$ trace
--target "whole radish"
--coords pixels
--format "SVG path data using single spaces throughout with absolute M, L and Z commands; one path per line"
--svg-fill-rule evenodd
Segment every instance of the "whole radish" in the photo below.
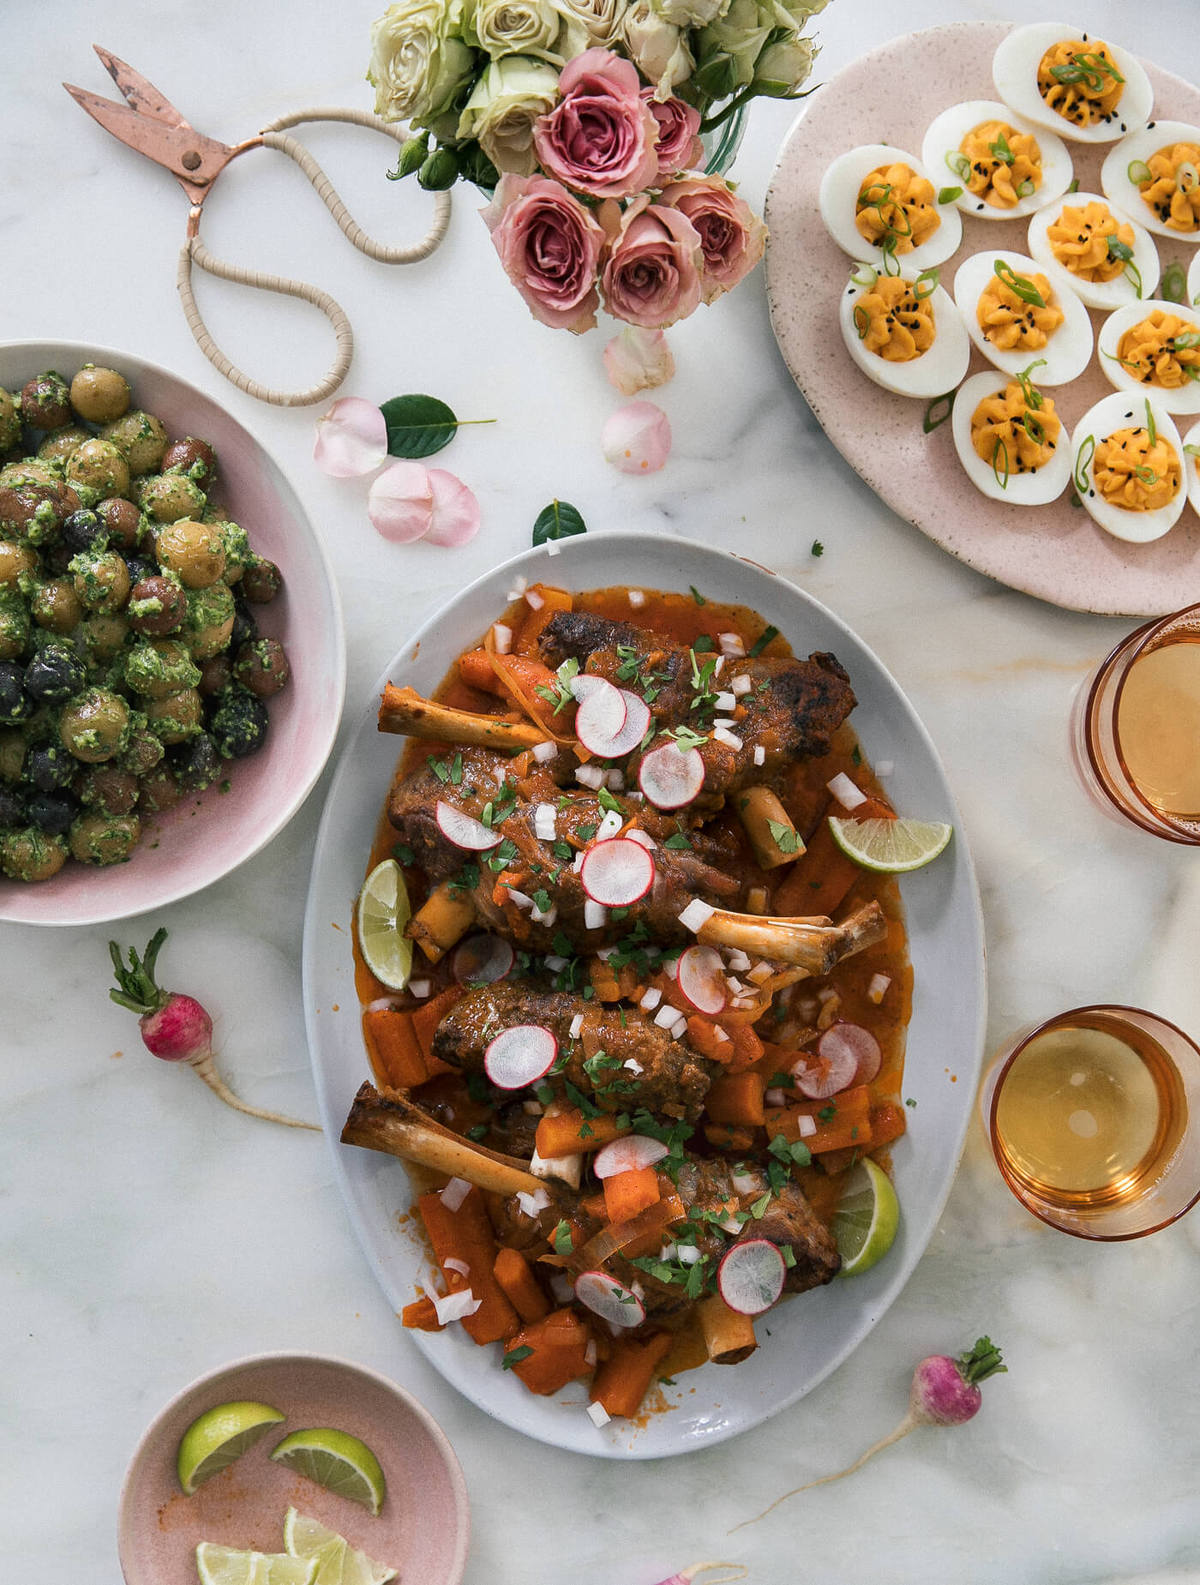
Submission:
M 837 1481 L 856 1472 L 876 1454 L 922 1425 L 956 1426 L 964 1424 L 973 1418 L 981 1406 L 982 1396 L 979 1384 L 990 1376 L 1007 1371 L 1000 1351 L 987 1336 L 978 1338 L 971 1350 L 955 1358 L 945 1355 L 929 1356 L 920 1362 L 914 1372 L 910 1392 L 908 1413 L 894 1430 L 871 1447 L 852 1464 L 843 1470 L 807 1483 L 784 1494 L 754 1518 L 736 1526 L 734 1530 L 759 1521 L 789 1498 L 809 1489 Z
M 118 984 L 108 992 L 113 1001 L 138 1014 L 143 1041 L 149 1052 L 162 1060 L 189 1064 L 224 1103 L 243 1113 L 291 1127 L 319 1130 L 319 1126 L 246 1104 L 229 1089 L 217 1070 L 212 1044 L 212 1020 L 199 1002 L 187 995 L 162 990 L 155 981 L 156 958 L 168 935 L 162 927 L 151 938 L 141 958 L 133 948 L 128 949 L 129 967 L 123 964 L 120 945 L 110 940 L 109 948 Z

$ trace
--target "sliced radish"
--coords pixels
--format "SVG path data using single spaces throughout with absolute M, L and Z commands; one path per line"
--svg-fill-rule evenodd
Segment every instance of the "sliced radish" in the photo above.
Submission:
M 853 1083 L 857 1067 L 857 1055 L 847 1042 L 832 1042 L 827 1053 L 823 1036 L 815 1053 L 803 1053 L 791 1070 L 796 1085 L 803 1095 L 811 1099 L 822 1099 L 839 1093 Z
M 678 961 L 677 981 L 682 994 L 699 1012 L 715 1017 L 725 1008 L 727 1000 L 727 986 L 723 960 L 716 948 L 694 944 L 684 951 Z
M 501 1089 L 516 1090 L 534 1083 L 546 1074 L 553 1065 L 558 1053 L 558 1042 L 552 1032 L 544 1026 L 531 1024 L 510 1027 L 494 1038 L 487 1046 L 484 1058 L 485 1072 L 492 1083 Z
M 778 1247 L 767 1239 L 755 1238 L 736 1243 L 723 1257 L 718 1268 L 717 1283 L 721 1296 L 728 1307 L 741 1314 L 756 1315 L 770 1308 L 779 1298 L 783 1289 L 786 1272 L 785 1260 Z
M 582 885 L 590 900 L 605 906 L 629 906 L 648 893 L 655 878 L 655 862 L 651 854 L 637 842 L 624 838 L 615 838 L 587 849 L 580 873 Z
M 620 692 L 626 707 L 626 715 L 623 727 L 608 739 L 584 742 L 586 747 L 600 758 L 609 759 L 619 758 L 633 751 L 640 743 L 651 723 L 652 717 L 650 709 L 641 697 L 623 688 Z M 577 734 L 583 742 L 583 734 L 578 731 L 578 719 L 577 715 Z
M 450 804 L 439 800 L 436 806 L 435 818 L 441 832 L 454 846 L 471 851 L 484 851 L 498 846 L 502 839 L 501 833 L 492 829 Z
M 574 1282 L 574 1296 L 578 1301 L 613 1327 L 630 1328 L 640 1325 L 645 1320 L 645 1308 L 638 1296 L 629 1288 L 601 1270 L 591 1270 L 581 1274 Z
M 838 1021 L 824 1032 L 818 1042 L 818 1051 L 823 1059 L 833 1064 L 840 1063 L 843 1071 L 848 1061 L 853 1064 L 852 1078 L 847 1082 L 854 1085 L 870 1083 L 878 1074 L 882 1059 L 881 1047 L 875 1036 L 865 1027 L 849 1022 Z
M 467 938 L 456 949 L 452 959 L 452 969 L 456 980 L 461 984 L 487 984 L 503 979 L 510 971 L 515 960 L 514 949 L 507 940 L 490 934 L 477 934 Z
M 660 809 L 672 809 L 684 806 L 697 796 L 704 784 L 705 776 L 704 761 L 695 747 L 682 752 L 672 740 L 646 754 L 640 764 L 638 772 L 639 785 L 650 802 Z
M 584 694 L 577 710 L 575 720 L 575 734 L 585 749 L 599 757 L 609 757 L 606 746 L 625 728 L 627 709 L 622 690 L 600 678 L 588 679 L 576 678 L 576 682 L 587 680 L 592 684 Z
M 596 1177 L 603 1180 L 624 1171 L 637 1170 L 654 1165 L 669 1154 L 668 1146 L 661 1141 L 647 1136 L 631 1134 L 610 1141 L 595 1156 L 593 1166 Z

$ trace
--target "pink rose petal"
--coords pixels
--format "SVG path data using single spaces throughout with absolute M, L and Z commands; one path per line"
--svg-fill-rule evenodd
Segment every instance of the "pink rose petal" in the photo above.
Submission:
M 629 404 L 613 413 L 606 422 L 602 434 L 602 446 L 606 459 L 623 472 L 638 474 L 653 472 L 663 468 L 671 449 L 671 429 L 666 414 L 654 403 L 643 401 Z
M 339 478 L 354 477 L 373 471 L 383 463 L 387 455 L 387 437 L 386 422 L 380 408 L 364 399 L 349 397 L 338 400 L 317 422 L 313 456 L 318 467 L 328 475 Z
M 445 470 L 429 469 L 428 475 L 432 490 L 433 505 L 432 522 L 425 536 L 430 543 L 451 547 L 463 545 L 475 536 L 480 526 L 480 508 L 474 493 L 454 475 Z
M 428 534 L 432 524 L 434 504 L 433 483 L 429 472 L 418 461 L 398 460 L 382 472 L 372 483 L 368 498 L 368 515 L 374 527 L 386 539 L 399 543 L 413 542 Z
M 603 355 L 607 377 L 614 387 L 627 396 L 667 383 L 675 375 L 675 362 L 662 329 L 647 329 L 640 326 L 628 326 L 606 344 Z

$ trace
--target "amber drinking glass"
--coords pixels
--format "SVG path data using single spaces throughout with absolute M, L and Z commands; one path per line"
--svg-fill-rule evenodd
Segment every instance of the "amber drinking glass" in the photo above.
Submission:
M 1102 1005 L 1069 1010 L 1017 1035 L 995 1058 L 980 1093 L 981 1114 L 999 1170 L 1017 1199 L 1040 1220 L 1077 1237 L 1105 1241 L 1127 1240 L 1155 1232 L 1185 1214 L 1200 1196 L 1200 1050 L 1180 1029 L 1155 1015 L 1129 1007 Z
M 1077 694 L 1072 712 L 1071 737 L 1074 762 L 1084 785 L 1107 813 L 1166 840 L 1200 846 L 1200 604 L 1140 626 L 1116 647 Z

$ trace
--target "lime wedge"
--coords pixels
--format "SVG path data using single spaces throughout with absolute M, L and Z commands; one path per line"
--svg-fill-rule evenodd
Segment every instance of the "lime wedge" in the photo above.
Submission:
M 383 1585 L 397 1577 L 397 1570 L 368 1557 L 365 1553 L 350 1546 L 346 1539 L 308 1516 L 302 1514 L 290 1506 L 285 1517 L 284 1532 L 285 1546 L 289 1554 L 298 1558 L 315 1560 L 318 1566 L 311 1585 Z
M 402 990 L 407 985 L 412 965 L 412 942 L 402 933 L 410 917 L 411 910 L 403 875 L 396 861 L 390 858 L 377 865 L 368 876 L 359 896 L 357 908 L 357 925 L 359 946 L 367 966 L 379 981 L 391 989 Z
M 202 1585 L 315 1585 L 317 1565 L 315 1559 L 294 1557 L 286 1553 L 272 1554 L 238 1550 L 214 1543 L 200 1542 L 196 1549 L 197 1568 Z
M 251 1401 L 233 1401 L 216 1406 L 198 1417 L 187 1429 L 180 1441 L 177 1456 L 177 1473 L 184 1494 L 192 1495 L 200 1484 L 232 1463 L 250 1448 L 269 1427 L 284 1420 L 285 1415 L 270 1405 Z
M 950 824 L 901 818 L 893 820 L 879 818 L 859 820 L 830 816 L 829 823 L 832 835 L 839 848 L 856 863 L 869 870 L 882 873 L 902 873 L 919 869 L 937 857 L 949 843 L 953 828 Z
M 336 1494 L 362 1504 L 374 1515 L 378 1515 L 386 1494 L 385 1477 L 376 1457 L 360 1439 L 348 1433 L 332 1428 L 314 1428 L 295 1432 L 284 1438 L 271 1453 L 271 1458 Z
M 891 1180 L 871 1158 L 865 1158 L 848 1172 L 843 1194 L 832 1222 L 832 1229 L 842 1261 L 840 1276 L 855 1275 L 870 1269 L 886 1254 L 893 1244 L 899 1225 L 899 1205 Z

